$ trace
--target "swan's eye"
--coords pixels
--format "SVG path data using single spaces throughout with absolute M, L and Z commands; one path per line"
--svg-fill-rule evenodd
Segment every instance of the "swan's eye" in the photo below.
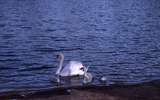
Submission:
M 81 69 L 80 67 L 80 70 L 84 71 L 84 70 L 83 66 Z

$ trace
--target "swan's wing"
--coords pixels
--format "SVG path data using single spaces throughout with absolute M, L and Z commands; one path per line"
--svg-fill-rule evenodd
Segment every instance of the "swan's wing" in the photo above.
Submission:
M 63 73 L 68 74 L 67 76 L 79 75 L 83 75 L 84 73 L 85 72 L 80 69 L 84 67 L 81 62 L 75 61 L 70 61 L 67 65 L 67 67 L 66 65 L 62 71 Z
M 76 74 L 77 74 L 77 70 L 80 65 L 80 62 L 75 61 L 71 61 L 65 66 L 64 67 L 61 71 L 60 74 L 62 76 L 72 76 Z
M 83 64 L 81 62 L 75 61 L 71 61 L 72 63 L 72 69 L 75 71 L 70 71 L 74 73 L 72 74 L 80 75 L 84 75 L 84 70 L 81 69 L 84 68 Z

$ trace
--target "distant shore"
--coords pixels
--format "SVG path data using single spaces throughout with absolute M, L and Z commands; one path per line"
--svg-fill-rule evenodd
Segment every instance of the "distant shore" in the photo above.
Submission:
M 15 99 L 18 100 L 160 100 L 160 80 L 157 80 L 153 81 L 139 84 L 131 85 L 120 85 L 102 86 L 89 85 L 87 86 L 77 86 L 65 88 L 58 88 L 50 89 L 35 91 L 16 91 L 4 92 L 0 93 L 0 96 L 1 100 Z

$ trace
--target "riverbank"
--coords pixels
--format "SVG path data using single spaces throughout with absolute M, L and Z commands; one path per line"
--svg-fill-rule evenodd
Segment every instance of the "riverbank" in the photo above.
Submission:
M 96 86 L 92 85 L 86 86 L 79 86 L 65 88 L 59 87 L 60 88 L 49 89 L 37 91 L 18 91 L 6 92 L 0 93 L 0 96 L 1 100 L 15 99 L 18 100 L 160 100 L 160 80 L 155 80 L 157 81 L 148 82 L 139 84 L 131 85 L 120 85 L 102 86 Z

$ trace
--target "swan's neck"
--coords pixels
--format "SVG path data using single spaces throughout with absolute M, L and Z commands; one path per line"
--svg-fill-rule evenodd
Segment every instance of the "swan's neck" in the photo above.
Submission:
M 60 63 L 56 73 L 58 75 L 59 74 L 61 70 L 63 65 L 64 57 L 62 57 L 60 61 Z
M 92 81 L 93 76 L 92 75 L 91 73 L 86 73 L 85 72 L 84 77 L 83 83 L 87 84 L 85 83 L 91 83 Z

